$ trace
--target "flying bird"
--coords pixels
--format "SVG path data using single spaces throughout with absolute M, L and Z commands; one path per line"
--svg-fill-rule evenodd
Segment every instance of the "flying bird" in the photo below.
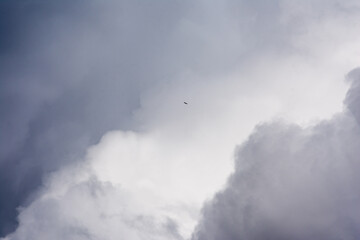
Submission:
M 189 103 L 185 102 L 183 103 L 187 105 Z

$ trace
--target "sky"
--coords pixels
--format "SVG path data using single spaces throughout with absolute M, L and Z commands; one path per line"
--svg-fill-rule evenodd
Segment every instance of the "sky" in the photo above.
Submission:
M 358 188 L 360 164 L 360 110 L 360 72 L 359 68 L 360 44 L 360 4 L 354 0 L 252 0 L 193 1 L 67 0 L 1 0 L 0 6 L 0 240 L 47 239 L 210 240 L 261 239 L 358 239 L 360 235 L 360 192 Z

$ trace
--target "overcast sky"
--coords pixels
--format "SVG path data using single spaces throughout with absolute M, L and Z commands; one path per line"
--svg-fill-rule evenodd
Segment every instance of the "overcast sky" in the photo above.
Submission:
M 284 239 L 358 239 L 360 235 L 360 192 L 358 188 L 360 164 L 360 84 L 359 61 L 360 49 L 360 3 L 355 0 L 276 0 L 154 1 L 110 0 L 106 1 L 2 0 L 0 7 L 0 239 L 9 240 L 36 239 L 126 239 L 130 240 L 173 239 L 189 240 Z

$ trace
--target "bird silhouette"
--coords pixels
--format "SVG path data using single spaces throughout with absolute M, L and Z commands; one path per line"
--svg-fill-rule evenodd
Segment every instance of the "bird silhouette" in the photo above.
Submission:
M 185 102 L 183 103 L 187 105 L 189 103 Z

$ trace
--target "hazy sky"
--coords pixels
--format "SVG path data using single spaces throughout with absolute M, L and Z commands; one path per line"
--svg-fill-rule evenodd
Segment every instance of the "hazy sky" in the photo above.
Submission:
M 90 0 L 61 1 L 53 0 L 2 0 L 0 7 L 0 238 L 8 240 L 37 239 L 126 239 L 130 240 L 173 239 L 193 240 L 278 239 L 358 239 L 360 235 L 360 192 L 357 187 L 360 164 L 360 109 L 360 75 L 358 70 L 360 51 L 360 5 L 357 0 L 258 0 L 172 1 Z

